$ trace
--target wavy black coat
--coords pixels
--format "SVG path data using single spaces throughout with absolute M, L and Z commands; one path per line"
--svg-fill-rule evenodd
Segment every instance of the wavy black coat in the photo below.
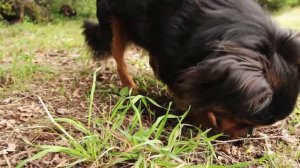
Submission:
M 146 49 L 157 62 L 158 68 L 157 76 L 167 85 L 177 98 L 178 103 L 184 109 L 191 105 L 190 115 L 196 120 L 199 114 L 206 111 L 214 112 L 217 117 L 230 118 L 238 118 L 251 126 L 271 124 L 288 116 L 294 109 L 299 91 L 300 36 L 292 31 L 281 28 L 273 23 L 269 15 L 255 2 L 251 0 L 98 0 L 98 15 L 99 23 L 92 28 L 86 23 L 85 30 L 87 43 L 102 55 L 110 52 L 111 35 L 111 18 L 116 17 L 123 21 L 130 41 Z

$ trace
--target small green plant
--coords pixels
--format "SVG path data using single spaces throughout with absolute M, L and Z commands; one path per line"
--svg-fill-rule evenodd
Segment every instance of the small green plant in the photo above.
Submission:
M 39 65 L 35 64 L 33 59 L 34 57 L 30 55 L 27 55 L 23 53 L 21 53 L 13 57 L 13 59 L 10 64 L 6 64 L 0 67 L 0 86 L 3 85 L 4 87 L 9 84 L 13 84 L 12 88 L 26 89 L 26 85 L 23 84 L 27 82 L 27 81 L 31 81 L 34 77 L 34 76 L 39 74 L 40 73 L 44 73 L 43 77 L 47 78 L 47 75 L 51 74 L 51 70 L 50 70 L 46 67 Z
M 29 55 L 21 54 L 16 56 L 15 56 L 12 62 L 11 71 L 13 77 L 17 79 L 23 79 L 30 78 L 30 77 L 33 73 L 39 69 L 38 66 L 34 65 L 33 61 L 33 57 Z

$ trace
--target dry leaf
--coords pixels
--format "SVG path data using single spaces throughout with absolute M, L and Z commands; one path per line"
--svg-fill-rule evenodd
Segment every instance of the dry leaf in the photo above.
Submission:
M 282 132 L 283 137 L 281 139 L 288 143 L 293 144 L 297 144 L 298 141 L 299 143 L 299 141 L 296 137 L 289 135 L 287 130 L 284 129 Z
M 12 103 L 14 99 L 12 98 L 6 98 L 8 99 L 3 99 L 5 100 L 1 101 L 1 104 L 6 105 Z
M 0 151 L 0 155 L 3 154 L 1 155 L 5 155 L 9 153 L 10 152 L 15 152 L 16 151 L 17 145 L 13 143 L 9 143 L 6 149 L 4 149 Z
M 56 113 L 63 115 L 69 113 L 67 109 L 62 108 L 58 108 L 60 109 L 57 109 Z
M 1 120 L 0 121 L 0 130 L 2 128 L 7 127 L 7 120 L 3 119 Z
M 80 98 L 81 97 L 79 91 L 80 93 L 80 89 L 76 89 L 73 93 L 72 96 L 76 98 Z
M 17 145 L 13 143 L 9 143 L 7 148 L 6 151 L 8 152 L 12 152 L 16 151 Z

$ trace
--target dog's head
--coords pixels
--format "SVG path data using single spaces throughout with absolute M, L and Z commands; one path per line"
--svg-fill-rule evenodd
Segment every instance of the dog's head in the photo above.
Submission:
M 247 135 L 247 131 L 257 126 L 269 125 L 285 118 L 293 111 L 299 92 L 300 43 L 300 36 L 288 32 L 277 32 L 273 53 L 269 53 L 269 56 L 251 49 L 247 49 L 234 43 L 219 42 L 214 49 L 213 53 L 195 66 L 186 69 L 181 72 L 174 85 L 170 86 L 170 90 L 174 95 L 176 101 L 181 110 L 185 110 L 191 105 L 190 117 L 194 123 L 215 129 L 233 137 L 239 137 Z

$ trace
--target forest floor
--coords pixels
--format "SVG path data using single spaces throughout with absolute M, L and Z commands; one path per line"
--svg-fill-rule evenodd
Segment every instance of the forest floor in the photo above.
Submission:
M 27 160 L 26 167 L 63 167 L 67 165 L 77 167 L 130 167 L 134 166 L 143 167 L 184 167 L 195 165 L 204 166 L 216 165 L 234 167 L 300 167 L 300 113 L 298 109 L 287 119 L 270 126 L 256 129 L 253 138 L 229 141 L 218 141 L 213 138 L 206 137 L 205 132 L 201 132 L 200 138 L 193 143 L 187 139 L 181 137 L 184 127 L 177 130 L 179 135 L 174 140 L 173 144 L 187 143 L 192 148 L 180 153 L 175 153 L 176 145 L 169 150 L 172 133 L 177 127 L 171 124 L 165 126 L 167 140 L 158 139 L 163 149 L 159 150 L 153 147 L 158 143 L 150 144 L 151 138 L 144 142 L 142 139 L 134 140 L 139 134 L 135 132 L 131 135 L 124 133 L 124 130 L 130 130 L 137 114 L 131 112 L 122 119 L 122 124 L 116 129 L 108 129 L 108 132 L 96 131 L 98 126 L 114 124 L 110 114 L 116 109 L 126 93 L 121 89 L 120 82 L 116 72 L 114 62 L 110 60 L 100 63 L 93 62 L 90 58 L 90 54 L 85 45 L 81 32 L 82 20 L 67 20 L 57 23 L 39 25 L 28 23 L 13 25 L 0 25 L 0 167 L 14 167 L 25 159 L 31 158 L 33 160 Z M 138 85 L 143 91 L 145 96 L 153 99 L 162 106 L 168 108 L 168 104 L 171 100 L 163 84 L 156 80 L 148 64 L 147 53 L 131 45 L 127 52 L 129 67 Z M 280 24 L 300 30 L 300 9 L 295 9 L 285 14 L 275 17 Z M 80 149 L 91 147 L 83 140 L 89 137 L 98 137 L 100 143 L 107 138 L 115 138 L 120 141 L 108 142 L 102 151 L 92 153 L 93 149 Z M 143 114 L 141 125 L 150 128 L 155 121 L 150 114 Z M 71 119 L 82 124 L 61 121 L 63 129 L 56 125 L 60 121 L 49 118 L 48 111 L 55 119 Z M 71 147 L 76 150 L 55 150 L 55 147 Z M 96 83 L 93 79 L 93 74 L 99 66 Z M 45 154 L 33 155 L 45 149 L 49 150 Z M 68 133 L 78 141 L 74 146 L 72 138 L 68 137 Z M 93 124 L 91 133 L 82 127 L 91 129 L 90 120 Z M 136 105 L 140 111 L 144 111 L 140 106 Z M 167 158 L 170 163 L 162 162 Z M 164 141 L 169 143 L 164 148 Z M 95 84 L 95 90 L 93 93 L 93 84 Z M 99 155 L 92 157 L 93 153 Z M 149 104 L 153 102 L 147 99 Z M 134 112 L 135 106 L 131 106 Z M 121 141 L 126 145 L 120 145 Z M 133 95 L 132 99 L 138 98 Z M 120 152 L 131 154 L 126 155 Z M 141 99 L 143 104 L 145 99 Z

